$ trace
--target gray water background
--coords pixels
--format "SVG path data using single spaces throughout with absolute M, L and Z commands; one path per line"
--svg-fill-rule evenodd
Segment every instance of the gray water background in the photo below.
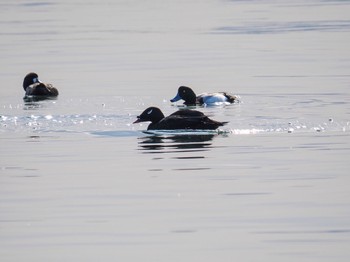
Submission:
M 350 261 L 350 193 L 349 188 L 350 114 L 350 1 L 125 1 L 5 1 L 0 2 L 0 80 L 0 256 L 2 261 L 244 261 Z M 156 137 L 143 134 L 148 124 L 132 125 L 138 114 L 151 104 L 160 107 L 167 116 L 179 108 L 169 102 L 180 85 L 190 85 L 197 93 L 224 90 L 241 96 L 241 103 L 223 107 L 197 108 L 216 120 L 229 121 L 221 134 L 209 136 L 176 136 Z M 30 103 L 24 103 L 22 84 L 24 75 L 31 71 L 38 72 L 42 81 L 54 84 L 60 91 L 59 99 Z

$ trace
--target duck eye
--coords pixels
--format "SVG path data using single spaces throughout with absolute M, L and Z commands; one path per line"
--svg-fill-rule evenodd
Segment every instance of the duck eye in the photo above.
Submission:
M 147 114 L 150 115 L 152 113 L 153 109 L 152 109 L 148 111 Z

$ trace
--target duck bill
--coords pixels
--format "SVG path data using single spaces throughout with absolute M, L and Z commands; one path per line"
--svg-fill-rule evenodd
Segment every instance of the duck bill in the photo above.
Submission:
M 143 121 L 138 118 L 137 120 L 132 123 L 134 124 L 139 123 Z
M 33 83 L 43 83 L 38 79 L 40 78 L 34 78 L 33 81 Z
M 180 101 L 178 100 L 182 99 L 179 94 L 178 92 L 177 95 L 172 99 L 169 101 L 173 102 Z

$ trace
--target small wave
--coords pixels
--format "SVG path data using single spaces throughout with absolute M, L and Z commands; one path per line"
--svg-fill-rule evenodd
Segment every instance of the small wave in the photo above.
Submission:
M 237 135 L 247 135 L 256 134 L 266 131 L 262 129 L 258 129 L 252 128 L 254 129 L 234 129 L 230 130 L 230 133 Z
M 178 130 L 153 130 L 141 131 L 144 133 L 148 135 L 167 136 L 198 136 L 209 135 L 224 134 L 228 134 L 232 131 L 228 130 L 220 130 L 222 129 L 215 130 L 197 130 L 182 129 Z
M 277 23 L 273 22 L 267 22 L 263 23 L 259 22 L 259 24 L 253 23 L 243 25 L 233 26 L 225 26 L 219 27 L 214 29 L 213 33 L 220 34 L 276 34 L 298 32 L 311 32 L 309 31 L 318 32 L 337 32 L 348 31 L 350 27 L 350 21 L 346 20 L 338 20 L 336 21 L 314 21 L 282 22 Z
M 89 132 L 90 134 L 100 136 L 117 137 L 138 137 L 140 136 L 140 132 L 139 131 L 121 130 L 117 130 L 115 131 L 97 131 Z

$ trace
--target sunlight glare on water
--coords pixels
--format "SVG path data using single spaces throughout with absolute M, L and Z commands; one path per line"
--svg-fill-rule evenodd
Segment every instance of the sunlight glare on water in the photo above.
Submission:
M 349 163 L 350 143 L 350 97 L 349 88 L 350 48 L 350 3 L 346 1 L 166 1 L 82 1 L 78 0 L 18 1 L 5 0 L 0 3 L 0 57 L 2 86 L 0 92 L 0 261 L 138 261 L 142 260 L 173 261 L 349 261 L 350 225 Z M 229 105 L 192 107 L 215 120 L 229 122 L 217 131 L 185 132 L 163 131 L 147 132 L 148 122 L 132 124 L 148 106 L 158 106 L 166 116 L 185 108 L 181 101 L 170 103 L 180 85 L 190 86 L 197 93 L 224 91 L 240 96 L 240 102 Z M 30 71 L 38 72 L 41 81 L 54 84 L 60 93 L 57 99 L 39 101 L 24 99 L 23 77 Z

